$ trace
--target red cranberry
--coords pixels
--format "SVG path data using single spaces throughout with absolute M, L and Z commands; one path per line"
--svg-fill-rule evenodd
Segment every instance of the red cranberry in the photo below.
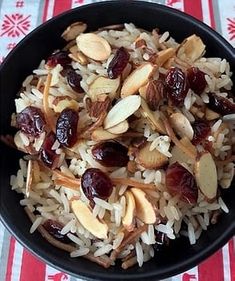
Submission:
M 228 99 L 217 95 L 213 93 L 209 93 L 209 102 L 208 107 L 212 110 L 220 114 L 225 115 L 230 114 L 234 114 L 235 112 L 235 104 Z
M 189 86 L 196 94 L 200 95 L 205 90 L 207 83 L 205 79 L 205 73 L 199 70 L 200 69 L 196 67 L 192 67 L 187 70 L 187 76 L 189 84 Z
M 64 66 L 69 64 L 71 63 L 71 59 L 68 55 L 68 52 L 66 51 L 57 51 L 53 53 L 52 54 L 49 58 L 48 57 L 47 64 L 48 66 L 52 68 L 53 68 L 58 64 L 59 64 L 64 67 Z
M 210 131 L 210 126 L 208 121 L 204 120 L 196 120 L 192 125 L 194 131 L 194 135 L 192 141 L 193 144 L 196 145 L 205 140 L 208 135 L 209 135 Z
M 54 165 L 57 159 L 58 159 L 58 155 L 55 152 L 55 150 L 52 150 L 52 147 L 56 140 L 55 134 L 52 132 L 50 132 L 45 138 L 45 139 L 42 146 L 40 150 L 40 158 L 44 164 L 50 168 L 54 168 Z
M 44 222 L 43 227 L 46 229 L 49 234 L 59 241 L 67 244 L 71 242 L 69 238 L 65 235 L 61 234 L 61 229 L 62 231 L 63 226 L 62 224 L 56 221 L 49 219 L 48 220 Z
M 41 110 L 40 109 L 33 106 L 29 106 L 27 107 L 17 115 L 17 124 L 21 131 L 26 134 L 33 137 L 37 137 L 44 131 L 45 125 L 45 119 L 43 114 Z
M 79 93 L 83 93 L 84 91 L 81 86 L 80 83 L 82 79 L 82 76 L 77 73 L 76 72 L 74 69 L 70 69 L 72 70 L 67 71 L 67 76 L 66 74 L 67 80 L 67 81 L 69 85 L 75 92 Z

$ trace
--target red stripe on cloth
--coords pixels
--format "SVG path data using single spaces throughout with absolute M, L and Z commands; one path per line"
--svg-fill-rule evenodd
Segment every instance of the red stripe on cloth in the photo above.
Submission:
M 184 0 L 184 11 L 189 14 L 200 20 L 204 19 L 203 18 L 201 2 L 201 0 L 193 0 L 195 1 L 189 0 Z M 206 0 L 202 0 L 204 1 Z
M 24 248 L 22 258 L 21 272 L 20 277 L 20 281 L 38 280 L 43 281 L 41 280 L 45 280 L 46 268 L 46 264 L 40 261 L 32 255 L 26 250 Z
M 224 280 L 223 265 L 223 259 L 222 250 L 220 250 L 210 257 L 205 261 L 198 266 L 198 280 L 201 281 L 209 280 L 212 281 L 222 281 Z
M 48 10 L 49 4 L 49 0 L 45 0 L 45 4 L 43 10 L 43 19 L 42 19 L 44 23 L 46 21 L 47 17 Z
M 229 250 L 230 266 L 230 270 L 231 280 L 235 280 L 235 248 L 234 241 L 231 239 L 229 242 L 228 247 L 229 245 Z
M 53 16 L 55 16 L 61 13 L 70 9 L 71 9 L 72 4 L 72 0 L 55 0 L 54 8 L 53 12 Z
M 215 29 L 215 20 L 213 6 L 213 0 L 208 0 L 209 8 L 210 15 L 211 25 L 212 28 Z
M 12 269 L 14 256 L 15 246 L 16 241 L 15 240 L 13 237 L 11 237 L 10 242 L 9 252 L 7 266 L 7 270 L 5 278 L 5 281 L 11 281 Z

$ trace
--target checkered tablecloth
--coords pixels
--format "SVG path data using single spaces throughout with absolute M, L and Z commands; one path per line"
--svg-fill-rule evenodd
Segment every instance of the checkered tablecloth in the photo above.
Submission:
M 0 0 L 0 62 L 3 61 L 8 52 L 13 49 L 18 42 L 27 34 L 41 23 L 62 12 L 78 6 L 99 1 L 91 0 Z M 18 243 L 5 229 L 0 222 L 0 281 L 73 281 L 80 280 L 62 273 L 47 265 L 33 256 Z M 209 25 L 220 33 L 235 47 L 235 0 L 159 0 L 158 3 L 170 6 L 190 14 Z M 167 281 L 235 281 L 235 239 L 232 239 L 220 250 L 204 262 L 188 271 L 177 276 L 167 279 Z

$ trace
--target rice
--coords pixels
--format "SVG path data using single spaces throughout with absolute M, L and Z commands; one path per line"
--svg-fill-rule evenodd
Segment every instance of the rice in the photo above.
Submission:
M 70 240 L 75 250 L 69 254 L 74 258 L 89 254 L 95 260 L 99 257 L 107 261 L 117 251 L 119 260 L 130 257 L 129 262 L 141 266 L 156 254 L 153 248 L 157 240 L 156 231 L 172 240 L 185 235 L 191 245 L 195 244 L 202 232 L 207 230 L 216 212 L 229 212 L 228 208 L 221 197 L 214 198 L 213 202 L 207 199 L 199 189 L 195 203 L 188 204 L 181 194 L 175 194 L 166 183 L 169 175 L 167 171 L 169 165 L 177 162 L 182 168 L 186 169 L 195 177 L 194 160 L 191 156 L 181 157 L 175 153 L 173 148 L 179 146 L 178 142 L 198 155 L 207 151 L 204 141 L 195 146 L 191 140 L 188 145 L 184 144 L 185 139 L 176 128 L 169 124 L 175 135 L 165 130 L 164 115 L 166 120 L 171 120 L 171 114 L 176 112 L 182 114 L 187 118 L 193 129 L 195 120 L 206 120 L 211 113 L 207 111 L 211 93 L 228 100 L 228 92 L 232 86 L 230 66 L 226 59 L 198 57 L 194 62 L 188 58 L 184 48 L 171 37 L 168 31 L 159 35 L 156 29 L 152 33 L 138 28 L 131 23 L 126 23 L 122 29 L 97 31 L 97 35 L 102 37 L 112 47 L 105 60 L 91 59 L 86 54 L 86 50 L 80 50 L 88 61 L 84 65 L 72 59 L 71 66 L 74 72 L 82 77 L 80 83 L 84 93 L 78 92 L 68 84 L 67 78 L 62 76 L 63 65 L 58 64 L 54 67 L 48 68 L 44 60 L 40 64 L 23 82 L 23 87 L 15 101 L 16 111 L 12 118 L 12 124 L 16 126 L 17 114 L 31 105 L 42 111 L 46 121 L 53 119 L 57 120 L 63 109 L 64 100 L 70 109 L 76 109 L 79 121 L 76 129 L 78 133 L 76 143 L 71 146 L 65 146 L 53 138 L 50 149 L 54 159 L 52 167 L 46 163 L 47 168 L 41 163 L 44 159 L 42 155 L 44 144 L 54 124 L 47 124 L 36 138 L 23 130 L 18 131 L 14 138 L 17 148 L 30 154 L 20 160 L 18 172 L 10 177 L 11 188 L 24 196 L 19 203 L 38 215 L 30 228 L 30 234 L 47 220 L 53 220 L 61 225 L 60 233 Z M 150 68 L 149 60 L 155 64 L 155 59 L 165 59 L 160 55 L 169 48 L 177 49 L 177 55 L 158 65 L 151 75 L 151 80 L 158 80 L 168 73 L 170 67 L 177 67 L 186 73 L 189 67 L 197 67 L 205 74 L 206 86 L 200 95 L 190 88 L 180 107 L 174 105 L 170 106 L 164 96 L 159 102 L 158 109 L 149 111 L 151 102 L 143 86 L 141 94 L 142 99 L 137 110 L 124 120 L 118 119 L 123 114 L 121 109 L 117 116 L 117 125 L 127 122 L 128 131 L 106 136 L 110 130 L 107 126 L 109 111 L 100 110 L 107 116 L 103 118 L 91 116 L 97 100 L 101 109 L 105 99 L 110 102 L 109 108 L 114 108 L 117 102 L 126 98 L 119 94 L 123 87 L 122 83 L 130 75 L 129 71 L 138 71 L 138 67 L 147 64 Z M 217 167 L 217 182 L 223 188 L 228 188 L 231 184 L 234 174 L 234 163 L 226 161 L 230 157 L 235 139 L 233 134 L 235 114 L 228 114 L 209 121 L 210 133 L 205 140 L 211 144 L 211 153 Z M 97 161 L 93 148 L 101 142 L 107 143 L 116 141 L 128 151 L 125 160 L 128 165 L 107 166 L 102 160 Z M 98 169 L 109 177 L 112 187 L 108 197 L 95 194 L 90 189 L 88 195 L 82 183 L 82 178 L 89 168 Z M 129 55 L 129 64 L 121 74 L 123 79 L 109 79 L 108 69 L 119 47 L 124 47 Z M 106 85 L 98 85 L 97 90 L 94 86 L 97 79 L 103 76 L 110 84 L 108 88 L 119 80 L 118 85 L 112 92 L 107 93 Z M 46 84 L 49 71 L 52 75 L 48 95 L 49 116 L 45 109 L 45 91 L 42 86 Z M 75 199 L 83 202 L 87 220 L 82 220 L 83 209 L 75 210 L 72 203 Z M 144 229 L 134 240 L 118 251 L 127 238 L 142 228 Z M 139 155 L 141 150 L 147 143 L 150 148 L 148 157 L 142 159 Z M 164 164 L 153 163 L 156 150 L 165 159 Z M 132 188 L 139 189 L 140 199 L 137 198 Z M 217 160 L 225 160 L 226 164 L 217 165 Z M 132 96 L 138 100 L 138 88 Z M 31 171 L 28 165 L 29 159 L 33 163 Z M 145 43 L 140 46 L 136 42 L 140 40 Z M 124 112 L 128 112 L 130 106 L 125 107 Z M 123 155 L 121 148 L 117 157 Z M 101 136 L 95 135 L 101 129 Z M 146 99 L 147 110 L 143 105 Z M 100 182 L 97 178 L 96 183 L 99 187 Z M 97 230 L 95 224 L 102 226 Z M 128 197 L 128 193 L 134 196 Z M 126 218 L 128 225 L 124 223 Z

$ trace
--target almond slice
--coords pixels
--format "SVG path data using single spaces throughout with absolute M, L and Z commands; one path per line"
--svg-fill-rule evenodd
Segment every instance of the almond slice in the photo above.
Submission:
M 143 98 L 141 100 L 141 106 L 140 111 L 143 117 L 147 119 L 151 125 L 152 129 L 163 134 L 165 134 L 165 128 L 163 122 L 159 119 L 156 118 L 153 112 L 153 111 L 150 110 L 147 104 Z
M 188 163 L 191 159 L 188 155 L 177 146 L 176 145 L 172 148 L 171 152 L 172 156 L 169 160 L 169 163 L 170 165 L 176 162 L 180 163 L 178 164 L 184 163 Z
M 132 95 L 138 92 L 139 88 L 146 84 L 148 81 L 148 80 L 154 69 L 154 66 L 150 63 L 144 63 L 141 65 L 130 74 L 124 82 L 121 91 L 121 96 L 122 98 L 127 96 Z
M 210 200 L 215 198 L 216 197 L 218 184 L 217 183 L 217 173 L 216 166 L 211 154 L 208 152 L 204 152 L 200 157 L 196 163 L 195 168 L 195 174 L 197 183 L 202 193 Z
M 86 229 L 90 232 L 96 237 L 100 239 L 107 239 L 108 227 L 105 223 L 101 223 L 98 219 L 94 217 L 90 209 L 85 203 L 80 200 L 73 200 L 71 203 L 71 207 L 74 213 L 79 221 L 83 226 Z
M 28 163 L 27 171 L 26 184 L 26 197 L 29 197 L 30 191 L 32 190 L 33 176 L 33 160 L 29 160 Z
M 80 51 L 88 57 L 97 61 L 102 61 L 108 59 L 111 53 L 111 48 L 109 44 L 105 39 L 98 35 L 93 33 L 86 33 L 84 34 L 80 34 L 76 39 L 77 44 Z
M 129 232 L 133 231 L 134 227 L 133 220 L 134 220 L 135 206 L 135 200 L 133 195 L 130 191 L 126 191 L 125 193 L 126 203 L 127 201 L 126 206 L 127 204 L 125 216 L 123 217 L 122 222 L 124 226 Z
M 111 79 L 104 77 L 98 77 L 98 78 L 94 80 L 92 84 L 90 86 L 88 92 L 88 96 L 93 100 L 91 101 L 96 101 L 99 95 L 105 94 L 109 94 L 109 96 L 111 99 L 115 97 L 115 96 L 120 84 L 120 77 L 119 77 L 115 79 Z
M 125 120 L 135 112 L 137 111 L 140 106 L 141 102 L 141 100 L 140 96 L 134 95 L 130 96 L 128 96 L 124 98 L 114 105 L 110 111 L 108 113 L 104 121 L 104 128 L 107 129 L 112 127 L 120 123 Z
M 67 41 L 69 41 L 75 39 L 77 36 L 85 31 L 87 27 L 87 24 L 82 22 L 76 22 L 67 27 L 67 29 L 63 32 L 61 36 Z
M 220 118 L 220 114 L 217 113 L 207 108 L 206 107 L 205 118 L 210 121 Z
M 146 95 L 148 84 L 149 83 L 146 84 L 143 86 L 139 88 L 139 93 L 141 97 L 145 100 L 146 100 Z
M 61 100 L 55 105 L 53 104 L 52 106 L 54 111 L 57 113 L 61 113 L 65 108 L 69 108 L 73 109 L 77 111 L 79 108 L 79 107 L 78 103 L 74 100 L 66 99 L 66 98 Z
M 171 48 L 169 48 L 164 50 L 163 50 L 157 53 L 156 61 L 155 61 L 158 66 L 162 66 L 166 61 L 175 55 L 175 49 Z
M 182 137 L 187 136 L 191 141 L 193 138 L 193 136 L 194 132 L 192 127 L 188 119 L 181 113 L 177 112 L 172 114 L 171 115 L 169 120 L 173 128 L 178 135 Z
M 107 131 L 102 128 L 97 128 L 97 129 L 93 131 L 91 135 L 91 139 L 95 141 L 102 141 L 114 139 L 120 136 L 117 134 L 112 134 L 112 133 Z
M 143 222 L 147 224 L 154 224 L 156 221 L 156 214 L 152 204 L 150 202 L 146 197 L 146 193 L 143 191 L 137 188 L 131 188 L 131 192 L 133 193 L 135 199 L 136 209 L 136 216 Z
M 127 120 L 125 120 L 115 126 L 108 129 L 106 130 L 109 132 L 113 134 L 121 134 L 126 132 L 129 128 L 129 122 L 128 124 Z
M 186 58 L 193 62 L 202 56 L 203 53 L 205 49 L 205 46 L 200 37 L 199 37 L 194 34 L 184 40 L 181 44 L 177 51 L 177 55 L 180 59 L 184 60 Z
M 147 169 L 158 169 L 162 167 L 166 164 L 167 164 L 168 160 L 167 156 L 164 155 L 157 150 L 155 149 L 152 151 L 150 151 L 150 149 L 151 143 L 149 142 L 145 145 L 137 152 L 136 157 L 137 162 L 142 166 Z

